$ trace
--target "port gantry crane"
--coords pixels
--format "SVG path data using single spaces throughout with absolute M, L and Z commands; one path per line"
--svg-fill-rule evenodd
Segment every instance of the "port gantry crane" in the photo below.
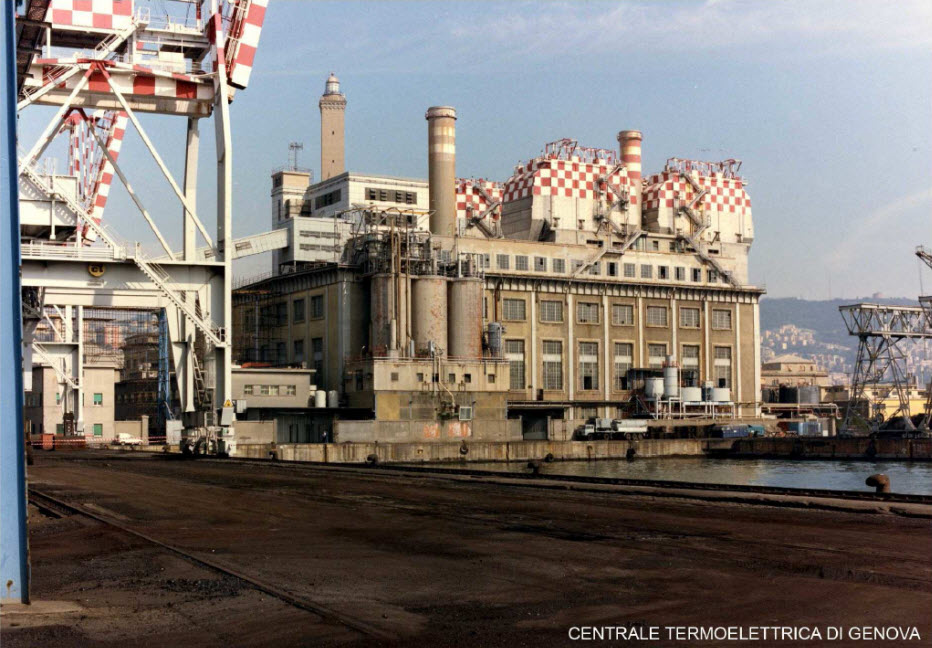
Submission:
M 28 373 L 32 350 L 58 373 L 76 415 L 78 432 L 82 430 L 82 312 L 84 307 L 162 308 L 183 416 L 182 447 L 230 452 L 234 449 L 230 339 L 232 259 L 282 242 L 269 237 L 232 241 L 232 152 L 229 104 L 248 84 L 269 0 L 96 0 L 23 0 L 16 26 L 19 113 L 39 104 L 58 108 L 36 142 L 19 158 L 20 180 L 22 271 L 27 336 L 50 311 L 59 315 L 66 330 L 78 333 L 44 348 L 25 337 Z M 123 130 L 133 127 L 176 198 L 182 217 L 182 250 L 172 250 L 162 229 L 164 214 L 149 211 L 129 181 L 133 170 L 121 167 L 117 157 Z M 162 250 L 157 258 L 144 252 L 136 235 L 126 240 L 100 220 L 113 174 L 120 180 Z M 185 169 L 180 182 L 171 172 L 139 116 L 150 113 L 186 119 Z M 199 122 L 212 118 L 215 132 L 217 172 L 215 230 L 211 233 L 206 215 L 198 210 Z M 54 138 L 62 132 L 70 134 L 70 175 L 58 175 L 39 163 Z

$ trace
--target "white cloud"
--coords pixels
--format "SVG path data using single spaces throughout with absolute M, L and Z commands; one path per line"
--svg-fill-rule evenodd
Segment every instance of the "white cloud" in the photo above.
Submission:
M 708 50 L 746 46 L 802 43 L 810 51 L 828 50 L 861 53 L 885 49 L 926 47 L 932 44 L 932 4 L 926 0 L 887 2 L 857 0 L 831 1 L 792 0 L 786 1 L 709 0 L 703 3 L 640 2 L 606 3 L 580 2 L 547 4 L 529 3 L 506 3 L 483 15 L 474 15 L 448 27 L 452 40 L 533 56 L 558 56 L 561 51 L 598 54 L 624 53 L 632 50 L 698 54 Z

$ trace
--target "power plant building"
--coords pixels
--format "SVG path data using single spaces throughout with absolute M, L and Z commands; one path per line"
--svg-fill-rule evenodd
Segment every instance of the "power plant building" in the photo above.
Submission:
M 595 417 L 626 418 L 643 391 L 644 381 L 673 365 L 684 395 L 713 387 L 744 417 L 759 413 L 760 362 L 758 301 L 764 290 L 749 284 L 747 256 L 754 237 L 750 201 L 736 160 L 714 163 L 671 158 L 660 172 L 641 176 L 642 133 L 629 130 L 618 132 L 618 149 L 587 148 L 570 139 L 556 140 L 502 182 L 455 177 L 455 109 L 445 106 L 428 109 L 428 182 L 342 171 L 313 185 L 285 171 L 273 175 L 273 227 L 289 229 L 289 246 L 277 254 L 272 276 L 246 286 L 234 295 L 235 355 L 253 361 L 315 368 L 316 389 L 335 394 L 344 410 L 331 413 L 342 420 L 336 440 L 420 440 L 546 438 L 549 420 L 579 421 Z

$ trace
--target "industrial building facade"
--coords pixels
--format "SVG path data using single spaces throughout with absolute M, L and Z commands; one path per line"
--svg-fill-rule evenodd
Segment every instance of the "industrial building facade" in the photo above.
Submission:
M 360 439 L 499 438 L 536 438 L 549 419 L 624 418 L 643 395 L 644 378 L 675 365 L 680 387 L 719 387 L 739 416 L 759 414 L 760 361 L 758 301 L 764 290 L 748 284 L 747 256 L 754 235 L 749 200 L 736 160 L 712 163 L 671 158 L 661 172 L 641 177 L 641 132 L 620 131 L 617 150 L 585 148 L 566 138 L 552 143 L 503 182 L 455 178 L 455 111 L 447 106 L 428 109 L 429 182 L 348 172 L 332 167 L 334 141 L 328 142 L 331 177 L 312 186 L 300 173 L 280 171 L 273 175 L 272 226 L 289 230 L 289 245 L 276 255 L 272 276 L 243 287 L 234 295 L 234 352 L 241 361 L 315 369 L 316 389 L 337 392 L 350 417 L 380 423 Z M 331 76 L 326 92 L 340 92 Z M 521 418 L 520 426 L 500 422 Z

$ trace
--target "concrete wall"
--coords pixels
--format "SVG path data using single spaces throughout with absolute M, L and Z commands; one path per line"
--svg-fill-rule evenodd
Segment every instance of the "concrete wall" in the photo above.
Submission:
M 271 443 L 276 439 L 275 421 L 248 421 L 238 420 L 235 424 L 235 436 L 237 443 L 250 444 L 260 444 Z
M 147 426 L 144 426 L 142 421 L 114 421 L 114 438 L 119 434 L 124 433 L 140 439 L 146 442 L 148 434 Z
M 391 443 L 422 442 L 437 443 L 463 439 L 473 439 L 485 441 L 513 441 L 521 438 L 520 420 L 504 420 L 463 421 L 455 420 L 440 422 L 431 420 L 409 421 L 379 421 L 375 420 L 353 421 L 335 421 L 335 438 L 336 443 Z
M 555 460 L 584 460 L 625 458 L 629 449 L 633 448 L 638 457 L 680 456 L 700 456 L 705 454 L 707 449 L 722 447 L 722 441 L 710 440 L 677 439 L 669 440 L 568 442 L 538 441 L 495 442 L 467 441 L 456 443 L 349 443 L 323 444 L 280 444 L 273 448 L 271 444 L 237 444 L 237 457 L 267 458 L 273 450 L 278 459 L 288 461 L 304 461 L 328 463 L 363 463 L 369 455 L 376 454 L 382 463 L 441 462 L 526 461 L 532 459 L 542 459 L 551 453 Z

